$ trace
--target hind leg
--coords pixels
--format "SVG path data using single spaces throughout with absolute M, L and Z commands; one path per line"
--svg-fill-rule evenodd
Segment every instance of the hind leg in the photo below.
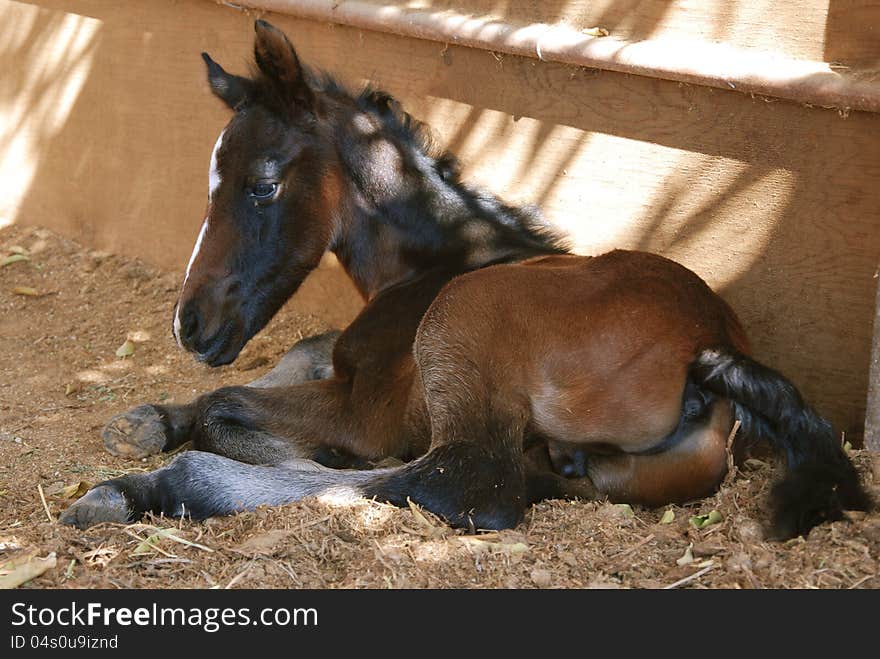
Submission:
M 184 405 L 167 405 L 149 404 L 136 407 L 112 418 L 102 430 L 102 438 L 106 449 L 113 455 L 137 458 L 176 448 L 190 439 L 200 420 L 200 414 L 203 407 L 202 398 Z M 340 332 L 335 330 L 298 341 L 280 361 L 276 367 L 247 386 L 259 388 L 287 386 L 303 382 L 329 378 L 333 374 L 332 351 Z
M 516 386 L 495 368 L 479 327 L 469 326 L 458 317 L 459 310 L 469 314 L 469 308 L 451 310 L 445 298 L 436 300 L 423 319 L 416 337 L 414 353 L 430 422 L 431 443 L 427 454 L 365 486 L 365 495 L 402 506 L 410 500 L 443 517 L 452 525 L 467 528 L 497 529 L 513 527 L 520 521 L 529 501 L 528 477 L 523 458 L 523 440 L 530 413 L 528 400 L 517 393 Z
M 729 401 L 719 400 L 712 404 L 711 414 L 704 423 L 695 424 L 667 450 L 652 454 L 587 455 L 585 467 L 586 473 L 600 495 L 616 502 L 634 503 L 655 507 L 671 503 L 681 503 L 705 497 L 715 492 L 727 471 L 727 440 L 732 424 Z

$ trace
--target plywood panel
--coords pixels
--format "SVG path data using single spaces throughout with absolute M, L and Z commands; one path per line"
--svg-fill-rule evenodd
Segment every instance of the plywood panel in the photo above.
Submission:
M 617 245 L 657 250 L 683 261 L 720 289 L 744 319 L 759 357 L 794 378 L 817 407 L 852 437 L 863 432 L 876 267 L 880 249 L 877 210 L 880 199 L 880 116 L 856 113 L 850 115 L 633 76 L 587 70 L 272 16 L 291 36 L 305 61 L 334 71 L 355 87 L 368 79 L 396 94 L 409 109 L 435 127 L 439 139 L 464 156 L 466 176 L 512 200 L 541 203 L 551 219 L 571 233 L 580 252 L 592 253 Z M 100 22 L 88 74 L 64 124 L 35 142 L 40 164 L 30 185 L 3 194 L 20 196 L 14 220 L 54 225 L 108 248 L 145 254 L 158 263 L 184 265 L 204 210 L 208 155 L 227 114 L 207 90 L 198 53 L 205 49 L 230 70 L 244 72 L 252 43 L 251 16 L 200 0 L 149 3 L 45 2 L 35 4 L 0 2 L 3 12 L 14 6 L 34 7 L 43 18 L 20 44 L 0 51 L 0 102 L 7 102 L 20 80 L 9 68 L 21 60 L 36 69 L 40 54 L 30 46 L 52 31 L 52 15 L 72 12 Z M 325 293 L 335 291 L 336 280 L 326 279 Z

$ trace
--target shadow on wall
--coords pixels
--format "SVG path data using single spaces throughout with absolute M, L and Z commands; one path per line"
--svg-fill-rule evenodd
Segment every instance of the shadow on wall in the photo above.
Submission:
M 122 8 L 99 2 L 74 3 L 44 0 L 36 4 L 11 3 L 13 16 L 16 12 L 35 24 L 28 39 L 19 38 L 4 62 L 4 80 L 10 70 L 26 77 L 42 70 L 61 78 L 76 60 L 58 38 L 57 24 L 68 25 L 78 20 L 95 34 L 81 57 L 76 82 L 78 93 L 67 97 L 68 108 L 63 114 L 47 102 L 47 113 L 56 124 L 46 121 L 29 132 L 33 150 L 28 161 L 34 167 L 33 182 L 13 217 L 25 222 L 51 214 L 54 227 L 103 249 L 139 254 L 167 267 L 184 263 L 205 207 L 207 159 L 219 125 L 225 120 L 222 109 L 209 103 L 182 104 L 179 95 L 161 94 L 162 87 L 190 79 L 194 99 L 205 89 L 203 65 L 197 56 L 202 44 L 193 42 L 189 30 L 164 3 L 128 3 Z M 208 3 L 192 3 L 193 22 L 204 12 L 217 9 Z M 25 114 L 33 116 L 34 102 L 21 96 Z M 49 52 L 65 58 L 64 65 L 55 64 L 44 56 Z M 34 65 L 25 58 L 29 55 L 44 61 Z
M 876 256 L 880 251 L 880 236 L 873 225 L 880 198 L 880 133 L 877 116 L 855 113 L 845 120 L 832 112 L 640 77 L 593 71 L 482 52 L 273 18 L 306 51 L 323 48 L 329 60 L 358 42 L 359 58 L 344 57 L 349 75 L 364 78 L 385 62 L 376 82 L 399 93 L 406 107 L 442 132 L 443 140 L 464 159 L 469 177 L 514 201 L 542 203 L 549 217 L 572 233 L 582 253 L 618 246 L 659 251 L 689 265 L 718 288 L 743 317 L 759 358 L 789 374 L 838 428 L 858 437 L 864 415 Z M 47 0 L 15 11 L 30 18 L 0 26 L 3 99 L 14 98 L 29 107 L 2 133 L 3 165 L 24 201 L 9 211 L 12 220 L 58 213 L 58 227 L 89 240 L 101 227 L 101 248 L 130 253 L 133 240 L 157 263 L 173 268 L 186 262 L 205 205 L 207 157 L 228 115 L 208 93 L 199 51 L 206 48 L 231 71 L 242 72 L 251 44 L 251 17 L 207 3 L 132 3 L 120 9 L 100 2 L 73 3 L 86 15 L 69 14 L 71 3 Z M 663 2 L 609 4 L 608 26 L 625 20 L 624 7 L 644 4 L 657 8 L 653 19 L 641 19 L 637 30 L 646 38 L 661 23 Z M 181 102 L 182 95 L 160 93 L 172 86 L 192 89 L 192 102 Z M 542 11 L 563 14 L 569 2 L 542 3 Z M 406 63 L 390 59 L 388 47 L 413 54 Z M 495 3 L 512 19 L 520 3 Z M 60 61 L 37 64 L 46 52 L 57 52 Z

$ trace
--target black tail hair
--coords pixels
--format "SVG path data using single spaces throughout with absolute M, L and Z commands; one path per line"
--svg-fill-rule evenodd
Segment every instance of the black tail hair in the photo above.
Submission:
M 690 366 L 690 374 L 696 383 L 712 393 L 730 400 L 735 418 L 742 422 L 738 437 L 746 442 L 766 440 L 786 457 L 787 473 L 771 490 L 773 534 L 778 540 L 807 534 L 812 527 L 823 522 L 843 518 L 843 510 L 868 510 L 873 506 L 870 498 L 861 486 L 857 472 L 835 436 L 830 423 L 817 414 L 805 401 L 794 385 L 781 374 L 732 349 L 704 350 Z

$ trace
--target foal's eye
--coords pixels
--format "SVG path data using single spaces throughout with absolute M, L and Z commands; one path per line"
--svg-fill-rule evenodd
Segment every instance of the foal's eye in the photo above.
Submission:
M 252 197 L 263 200 L 269 199 L 274 196 L 278 188 L 278 184 L 273 182 L 261 182 L 255 184 L 250 188 L 249 193 Z

